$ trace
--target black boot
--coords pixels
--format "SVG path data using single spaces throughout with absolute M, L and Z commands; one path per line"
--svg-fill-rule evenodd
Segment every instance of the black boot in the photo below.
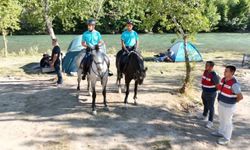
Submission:
M 83 80 L 87 79 L 86 78 L 87 73 L 86 69 L 87 67 L 85 63 L 83 66 L 82 79 Z
M 88 52 L 85 56 L 84 62 L 83 65 L 84 66 L 83 69 L 83 73 L 82 80 L 85 80 L 88 72 L 89 72 L 90 66 L 92 62 L 92 58 L 93 59 L 91 55 L 90 56 Z

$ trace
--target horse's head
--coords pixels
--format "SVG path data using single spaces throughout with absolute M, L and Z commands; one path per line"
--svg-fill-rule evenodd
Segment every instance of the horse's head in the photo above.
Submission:
M 147 66 L 145 69 L 144 66 L 144 62 L 142 56 L 140 54 L 133 52 L 131 54 L 131 60 L 135 60 L 133 64 L 137 64 L 135 63 L 139 64 L 135 66 L 138 66 L 136 67 L 136 71 L 134 75 L 134 79 L 137 80 L 139 85 L 143 84 L 144 79 L 146 76 Z
M 147 66 L 146 68 L 136 72 L 135 77 L 138 82 L 139 85 L 143 84 L 144 79 L 146 76 Z
M 98 50 L 100 49 L 97 49 L 92 51 L 93 59 L 94 62 L 96 66 L 97 72 L 101 73 L 105 72 L 107 68 L 104 66 L 106 65 L 105 58 L 104 54 L 100 51 Z

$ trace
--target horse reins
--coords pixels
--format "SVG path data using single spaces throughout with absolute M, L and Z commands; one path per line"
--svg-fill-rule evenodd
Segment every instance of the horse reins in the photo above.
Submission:
M 108 70 L 107 68 L 106 72 L 104 72 L 103 76 L 98 72 L 97 74 L 96 72 L 93 68 L 91 64 L 91 68 L 95 75 L 96 75 L 102 79 L 100 80 L 102 80 L 104 76 L 108 71 Z M 101 62 L 96 62 L 94 59 L 93 61 L 96 65 L 100 64 L 104 64 L 105 60 L 104 60 Z

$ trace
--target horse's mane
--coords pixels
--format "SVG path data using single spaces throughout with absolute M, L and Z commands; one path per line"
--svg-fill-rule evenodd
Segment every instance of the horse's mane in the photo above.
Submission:
M 136 52 L 131 52 L 129 55 L 129 61 L 136 61 L 136 63 L 133 63 L 133 65 L 138 64 L 139 66 L 139 71 L 142 71 L 144 68 L 143 58 L 140 56 L 141 55 Z

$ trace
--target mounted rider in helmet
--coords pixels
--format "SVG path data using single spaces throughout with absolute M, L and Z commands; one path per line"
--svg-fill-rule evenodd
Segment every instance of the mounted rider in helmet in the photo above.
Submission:
M 127 20 L 126 24 L 127 29 L 122 33 L 121 38 L 121 42 L 123 54 L 121 57 L 120 64 L 120 70 L 122 71 L 126 68 L 126 64 L 128 60 L 127 60 L 129 52 L 133 51 L 138 52 L 139 42 L 139 38 L 137 32 L 133 30 L 133 24 L 132 20 Z
M 90 19 L 88 20 L 87 21 L 88 31 L 85 31 L 82 36 L 82 45 L 86 50 L 86 54 L 81 63 L 81 64 L 83 68 L 83 76 L 82 78 L 84 81 L 89 70 L 93 60 L 91 53 L 92 50 L 97 50 L 104 43 L 101 36 L 100 32 L 96 31 L 95 29 L 96 21 L 94 19 Z M 110 76 L 114 74 L 113 73 L 109 71 L 109 74 Z M 108 69 L 110 65 L 110 64 L 109 60 L 108 63 Z

